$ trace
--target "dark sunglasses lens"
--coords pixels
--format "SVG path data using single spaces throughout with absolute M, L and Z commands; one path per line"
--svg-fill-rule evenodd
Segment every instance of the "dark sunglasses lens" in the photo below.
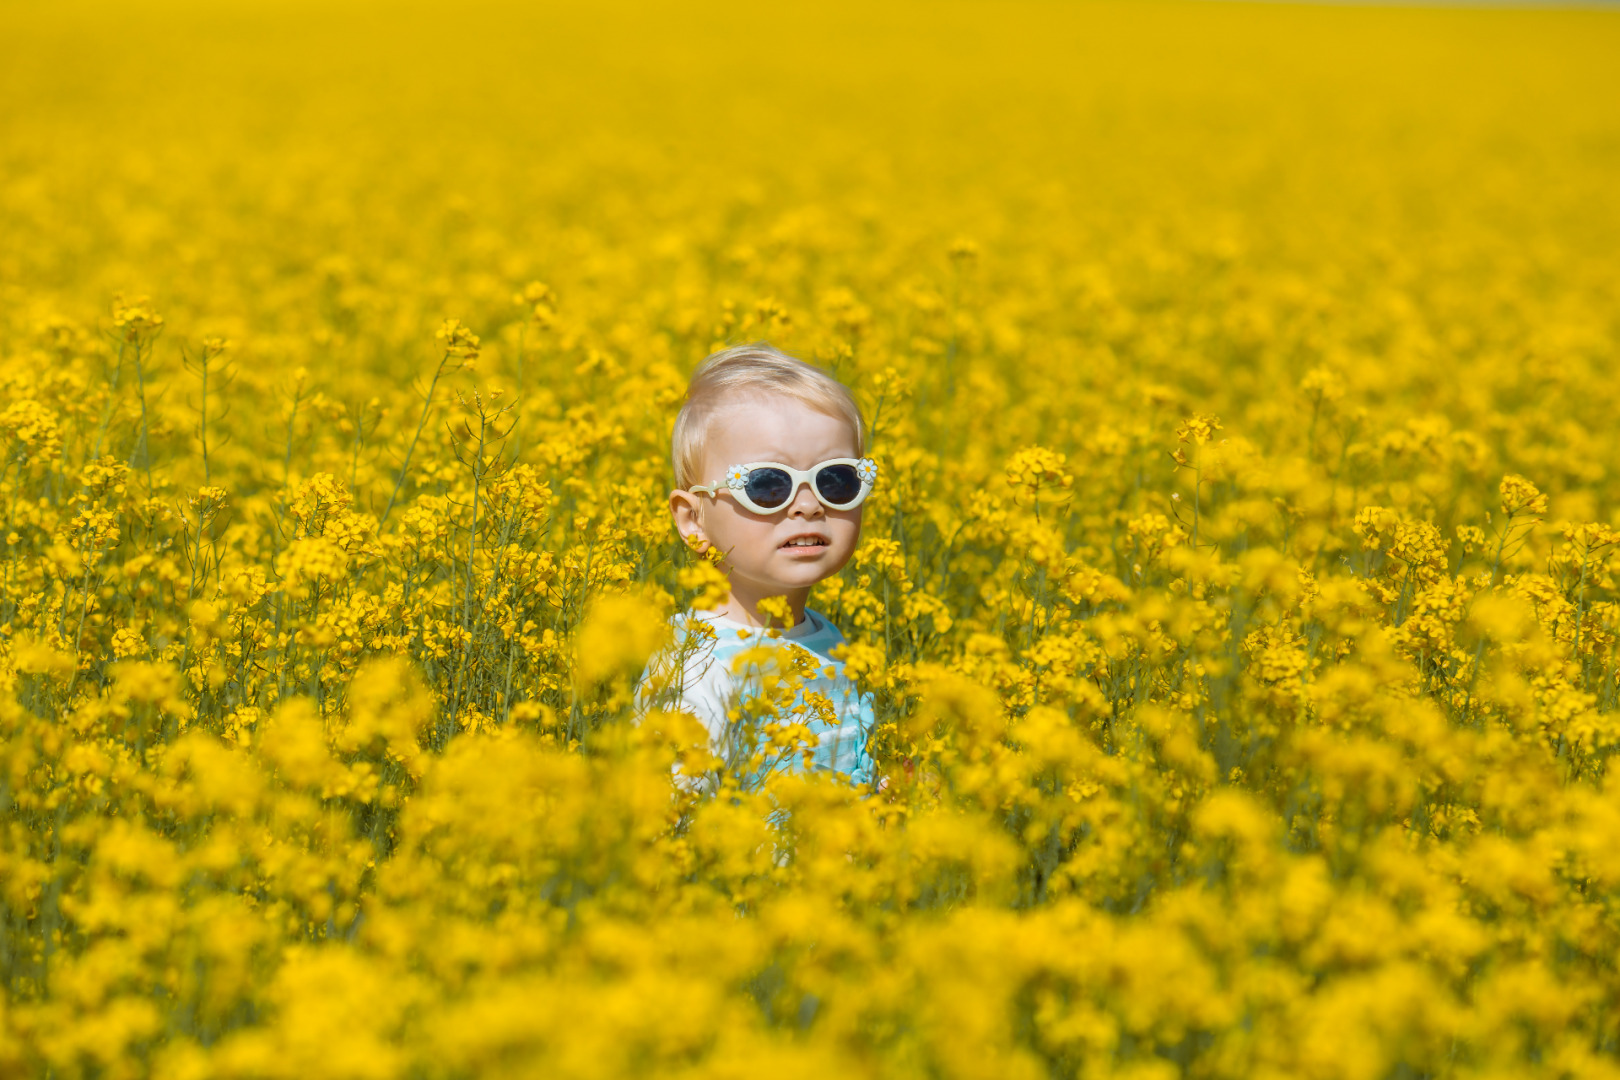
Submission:
M 846 504 L 852 501 L 861 493 L 861 482 L 856 469 L 853 465 L 841 464 L 824 467 L 818 473 L 815 480 L 818 493 L 826 502 L 838 505 Z
M 774 468 L 756 468 L 749 473 L 745 489 L 748 496 L 756 505 L 769 509 L 775 509 L 785 504 L 791 496 L 793 487 L 791 477 L 782 470 Z

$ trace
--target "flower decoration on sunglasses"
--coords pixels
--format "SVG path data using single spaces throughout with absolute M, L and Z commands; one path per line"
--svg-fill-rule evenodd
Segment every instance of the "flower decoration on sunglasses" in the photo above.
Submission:
M 868 485 L 875 484 L 878 474 L 878 466 L 872 458 L 862 458 L 857 467 L 857 472 L 862 483 Z
M 751 470 L 743 465 L 731 465 L 726 472 L 726 482 L 729 487 L 735 490 L 745 488 Z

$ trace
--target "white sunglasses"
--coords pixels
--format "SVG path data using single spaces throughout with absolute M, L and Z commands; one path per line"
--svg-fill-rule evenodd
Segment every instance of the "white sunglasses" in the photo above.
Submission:
M 821 462 L 804 471 L 776 462 L 756 462 L 729 466 L 723 481 L 713 485 L 693 486 L 690 491 L 715 497 L 727 490 L 743 507 L 756 514 L 769 515 L 789 504 L 802 484 L 807 484 L 819 502 L 828 509 L 847 510 L 860 505 L 870 493 L 877 477 L 877 465 L 871 458 L 836 458 Z

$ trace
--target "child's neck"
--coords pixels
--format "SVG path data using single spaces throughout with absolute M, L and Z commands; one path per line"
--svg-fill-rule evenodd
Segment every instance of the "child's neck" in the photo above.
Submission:
M 745 585 L 734 583 L 729 600 L 717 610 L 721 616 L 754 628 L 772 628 L 785 629 L 801 624 L 805 618 L 805 608 L 810 590 L 807 588 L 775 593 L 751 590 Z M 772 596 L 785 597 L 790 610 L 791 619 L 785 624 L 779 619 L 765 614 L 759 610 L 759 603 Z

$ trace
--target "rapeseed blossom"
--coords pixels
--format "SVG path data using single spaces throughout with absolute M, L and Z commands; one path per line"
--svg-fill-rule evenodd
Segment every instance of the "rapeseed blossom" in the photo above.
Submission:
M 535 5 L 479 0 L 449 14 L 329 4 L 316 24 L 275 2 L 225 8 L 178 0 L 155 22 L 105 2 L 0 9 L 0 159 L 0 1074 L 76 1077 L 541 1076 L 1317 1077 L 1620 1076 L 1620 779 L 1620 511 L 1614 177 L 1620 24 L 1612 13 L 1123 3 L 975 6 L 835 2 L 791 15 L 759 6 Z M 879 472 L 856 556 L 809 601 L 845 632 L 844 673 L 872 698 L 875 793 L 811 773 L 818 660 L 769 637 L 736 658 L 758 677 L 723 748 L 690 716 L 652 708 L 674 614 L 725 600 L 719 556 L 682 546 L 667 517 L 669 432 L 691 365 L 718 346 L 763 338 L 828 367 L 861 399 Z

